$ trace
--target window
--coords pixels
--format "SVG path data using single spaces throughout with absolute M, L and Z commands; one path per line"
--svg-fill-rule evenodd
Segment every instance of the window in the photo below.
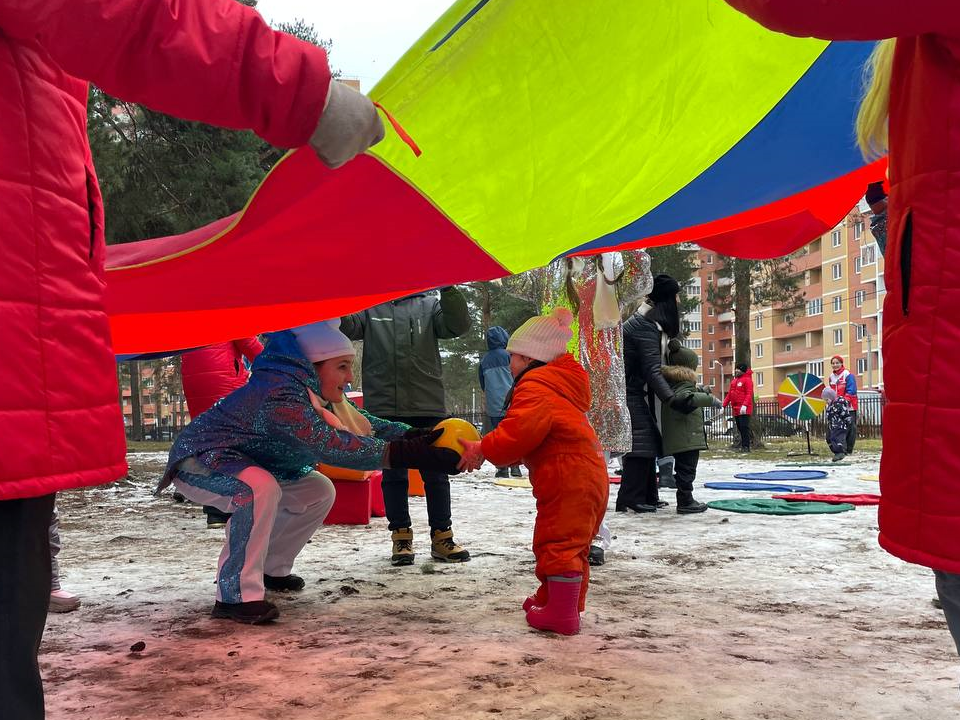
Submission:
M 760 329 L 762 329 L 763 325 L 763 318 L 762 314 L 758 314 L 755 319 L 755 328 L 759 330 Z
M 755 372 L 754 377 L 756 386 L 764 386 L 764 376 L 763 372 Z
M 708 308 L 708 316 L 713 317 L 715 314 L 714 308 L 715 307 L 711 306 L 709 307 Z
M 843 300 L 842 296 L 838 295 L 833 297 L 833 312 L 837 313 L 842 311 L 843 304 Z
M 702 313 L 702 307 L 700 303 L 697 303 L 695 306 L 689 309 L 688 313 L 692 314 L 699 315 Z
M 842 242 L 842 235 L 840 229 L 834 230 L 831 234 L 831 241 L 832 247 L 839 247 Z
M 862 260 L 860 256 L 854 257 L 854 270 L 855 274 L 860 274 L 862 269 Z
M 808 363 L 807 368 L 807 372 L 815 376 L 820 377 L 824 375 L 824 361 L 816 361 Z
M 757 343 L 755 347 L 755 355 L 758 359 L 763 357 L 763 347 L 762 343 Z
M 864 227 L 864 222 L 861 220 L 855 222 L 854 227 L 854 239 L 858 240 L 862 238 Z
M 706 256 L 706 264 L 710 265 L 714 264 L 714 255 L 710 254 Z
M 708 351 L 712 353 L 715 352 L 715 343 L 711 341 L 708 346 Z
M 714 281 L 714 275 L 713 273 L 709 273 L 707 277 L 708 284 L 709 283 L 713 283 Z
M 833 335 L 834 345 L 842 345 L 843 341 L 843 328 L 837 328 L 833 330 Z
M 715 387 L 716 385 L 716 377 L 714 376 L 715 377 L 711 377 L 709 385 L 712 387 Z
M 866 296 L 866 290 L 857 290 L 855 294 L 855 306 L 859 308 L 863 306 Z
M 689 338 L 684 341 L 684 346 L 690 349 L 702 349 L 702 341 L 699 339 L 693 339 Z
M 708 326 L 708 334 L 714 334 L 715 332 L 715 326 L 711 324 L 709 325 Z
M 701 286 L 697 283 L 690 283 L 685 288 L 686 295 L 689 297 L 699 297 L 701 293 Z
M 876 252 L 877 248 L 876 244 L 871 244 L 861 248 L 861 264 L 865 266 L 868 265 L 872 265 L 876 264 Z
M 693 332 L 700 333 L 702 325 L 701 321 L 683 321 L 687 332 Z
M 788 353 L 793 351 L 793 346 L 792 342 L 785 342 L 784 345 L 784 352 L 788 352 Z
M 823 302 L 822 298 L 816 298 L 807 302 L 806 313 L 808 316 L 821 315 L 823 312 Z
M 866 337 L 867 333 L 866 331 L 867 329 L 865 324 L 856 324 L 856 337 L 857 341 L 862 341 Z
M 832 265 L 832 277 L 835 281 L 842 278 L 842 264 L 838 262 Z
M 702 385 L 703 383 L 703 376 L 702 374 L 698 374 L 698 383 Z
M 857 374 L 861 375 L 866 374 L 868 370 L 867 363 L 867 358 L 858 358 L 856 364 Z

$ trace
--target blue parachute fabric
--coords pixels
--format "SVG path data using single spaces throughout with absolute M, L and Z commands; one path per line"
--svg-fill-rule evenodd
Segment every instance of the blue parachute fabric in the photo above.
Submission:
M 771 482 L 796 482 L 816 480 L 826 478 L 828 474 L 826 471 L 818 470 L 776 470 L 774 471 L 743 473 L 735 474 L 735 478 L 746 480 L 755 480 Z
M 813 492 L 815 489 L 811 487 L 798 485 L 792 485 L 774 484 L 758 482 L 708 482 L 704 484 L 704 488 L 724 490 L 743 490 L 773 492 L 783 493 L 796 492 Z

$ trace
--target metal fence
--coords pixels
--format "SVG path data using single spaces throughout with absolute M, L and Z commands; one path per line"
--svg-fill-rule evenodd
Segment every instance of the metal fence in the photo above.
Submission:
M 824 438 L 826 433 L 824 416 L 821 416 L 811 421 L 799 423 L 785 416 L 782 412 L 776 400 L 755 401 L 754 408 L 755 423 L 759 423 L 761 438 L 780 438 L 798 436 L 803 436 L 808 427 L 812 438 Z M 860 395 L 858 399 L 857 425 L 859 438 L 877 438 L 881 437 L 883 407 L 884 401 L 880 395 Z M 719 442 L 728 439 L 732 442 L 738 435 L 730 407 L 720 411 L 705 409 L 705 428 L 708 440 Z M 486 431 L 484 414 L 478 412 L 472 413 L 453 413 L 453 416 L 466 420 L 474 425 L 482 432 Z
M 822 415 L 808 422 L 797 422 L 784 416 L 776 399 L 754 402 L 754 423 L 759 423 L 761 438 L 779 438 L 805 434 L 808 427 L 812 438 L 824 438 L 826 434 L 825 419 Z M 858 438 L 877 438 L 881 436 L 884 399 L 878 395 L 866 395 L 858 397 L 857 427 Z M 728 406 L 722 411 L 705 410 L 707 418 L 705 425 L 708 439 L 717 441 L 738 436 L 731 410 Z

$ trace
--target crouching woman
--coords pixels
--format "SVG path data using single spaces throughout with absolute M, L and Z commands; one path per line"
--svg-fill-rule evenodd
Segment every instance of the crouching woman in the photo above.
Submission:
M 430 446 L 441 433 L 382 420 L 354 407 L 344 396 L 344 387 L 352 381 L 353 345 L 338 329 L 339 321 L 328 321 L 270 334 L 264 351 L 255 360 L 249 382 L 194 419 L 175 441 L 158 492 L 171 483 L 188 499 L 231 514 L 218 566 L 216 601 L 212 616 L 257 625 L 279 616 L 276 606 L 265 599 L 265 590 L 301 590 L 305 581 L 291 572 L 295 559 L 329 511 L 336 496 L 332 482 L 313 468 L 319 463 L 360 470 L 373 470 L 385 467 L 425 469 L 456 475 L 459 456 L 455 451 Z

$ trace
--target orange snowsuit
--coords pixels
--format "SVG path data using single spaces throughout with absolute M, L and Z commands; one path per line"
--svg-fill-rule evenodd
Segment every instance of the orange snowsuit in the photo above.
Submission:
M 513 396 L 504 418 L 495 429 L 483 438 L 481 448 L 485 458 L 500 468 L 523 462 L 529 469 L 537 510 L 533 541 L 537 576 L 541 582 L 538 599 L 545 602 L 547 576 L 582 572 L 580 611 L 584 610 L 589 575 L 588 552 L 607 508 L 609 480 L 601 446 L 586 416 L 591 399 L 588 375 L 571 354 L 567 353 L 553 361 L 523 374 L 515 385 Z

